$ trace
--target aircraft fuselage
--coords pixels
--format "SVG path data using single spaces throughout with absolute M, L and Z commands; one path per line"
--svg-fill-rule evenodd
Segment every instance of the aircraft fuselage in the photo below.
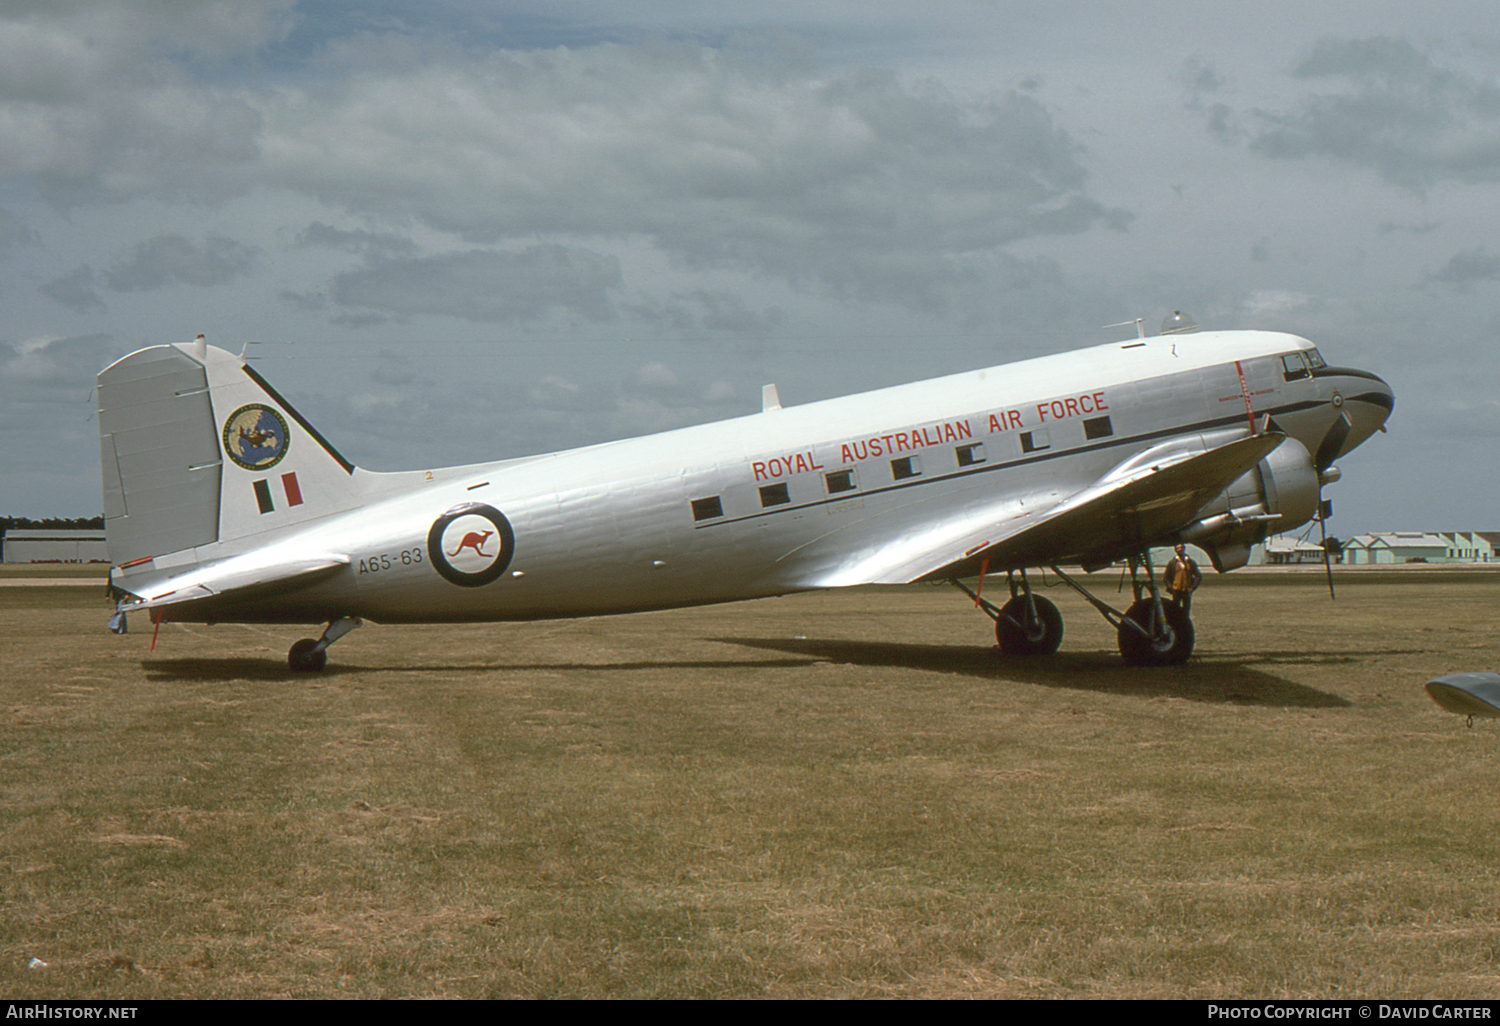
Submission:
M 502 621 L 592 615 L 736 600 L 841 585 L 920 578 L 889 559 L 893 544 L 925 552 L 962 527 L 1036 519 L 1138 456 L 1181 443 L 1206 449 L 1271 426 L 1326 464 L 1379 430 L 1392 406 L 1391 388 L 1372 373 L 1325 366 L 1309 341 L 1273 332 L 1230 331 L 1142 338 L 565 452 L 455 468 L 387 474 L 349 468 L 360 506 L 308 518 L 317 498 L 307 483 L 224 463 L 222 523 L 254 521 L 234 539 L 196 547 L 192 560 L 158 561 L 115 572 L 115 584 L 144 597 L 169 580 L 181 585 L 230 570 L 289 564 L 331 552 L 348 561 L 303 587 L 179 602 L 166 614 L 173 620 L 301 623 L 353 616 L 386 622 Z M 1136 537 L 1125 523 L 1070 540 L 1057 551 L 1019 553 L 985 569 L 1105 561 L 1169 539 Z M 1309 520 L 1303 479 L 1300 499 L 1263 520 L 1277 533 Z M 1192 522 L 1172 513 L 1168 535 Z M 1251 480 L 1241 490 L 1274 489 Z

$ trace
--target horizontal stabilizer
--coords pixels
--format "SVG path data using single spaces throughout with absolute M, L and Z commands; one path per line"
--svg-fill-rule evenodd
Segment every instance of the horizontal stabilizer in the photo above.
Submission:
M 146 609 L 211 598 L 255 599 L 273 594 L 294 592 L 322 580 L 350 564 L 350 556 L 338 554 L 323 554 L 266 562 L 261 553 L 250 553 L 245 556 L 164 579 L 138 595 L 138 600 L 121 603 L 121 610 Z

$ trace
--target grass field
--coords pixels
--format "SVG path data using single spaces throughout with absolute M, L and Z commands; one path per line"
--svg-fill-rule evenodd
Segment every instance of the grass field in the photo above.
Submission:
M 1500 988 L 1500 804 L 1494 797 L 1500 723 L 1444 715 L 1420 687 L 1438 673 L 1497 668 L 1500 574 L 1347 574 L 1333 603 L 1316 574 L 1210 578 L 1195 602 L 1199 652 L 1185 668 L 1126 669 L 1107 624 L 1065 588 L 1050 592 L 1068 620 L 1059 656 L 1003 662 L 989 650 L 990 623 L 952 588 L 861 590 L 601 620 L 459 627 L 365 627 L 334 646 L 326 674 L 293 677 L 284 670 L 286 648 L 308 629 L 165 625 L 153 655 L 144 616 L 126 638 L 106 633 L 103 595 L 89 587 L 0 587 L 0 702 L 0 991 L 11 997 L 1288 997 L 1493 997 Z

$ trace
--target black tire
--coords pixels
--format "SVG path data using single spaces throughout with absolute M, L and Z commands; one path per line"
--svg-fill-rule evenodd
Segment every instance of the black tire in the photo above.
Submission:
M 1166 621 L 1162 630 L 1152 633 L 1153 603 L 1150 599 L 1142 599 L 1131 606 L 1125 616 L 1155 636 L 1147 638 L 1127 624 L 1121 624 L 1118 630 L 1118 645 L 1122 656 L 1130 665 L 1145 666 L 1176 665 L 1184 662 L 1192 655 L 1195 639 L 1193 624 L 1187 613 L 1175 602 L 1162 600 L 1162 609 Z
M 1062 641 L 1064 629 L 1062 616 L 1055 605 L 1048 599 L 1033 595 L 1034 614 L 1028 615 L 1027 601 L 1025 595 L 1012 598 L 1002 609 L 1002 616 L 996 620 L 996 637 L 1001 653 L 1008 656 L 1023 655 L 1048 655 L 1056 652 Z
M 320 672 L 325 668 L 327 661 L 326 650 L 315 650 L 318 642 L 313 639 L 302 639 L 295 643 L 289 651 L 288 662 L 290 669 L 295 672 Z

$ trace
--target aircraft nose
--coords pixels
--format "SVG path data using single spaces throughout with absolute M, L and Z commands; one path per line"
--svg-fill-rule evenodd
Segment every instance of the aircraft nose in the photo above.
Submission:
M 1340 455 L 1351 451 L 1382 428 L 1394 409 L 1394 392 L 1388 382 L 1373 373 L 1351 370 L 1340 377 L 1334 388 L 1334 401 L 1348 419 L 1350 426 L 1347 439 L 1340 451 Z

